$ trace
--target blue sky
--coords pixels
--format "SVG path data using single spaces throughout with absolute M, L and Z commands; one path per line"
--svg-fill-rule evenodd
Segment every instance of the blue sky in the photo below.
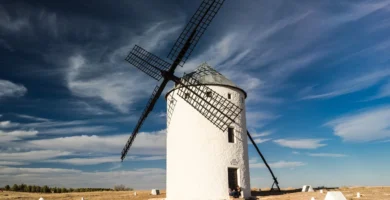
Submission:
M 21 183 L 71 187 L 111 187 L 117 183 L 140 189 L 165 188 L 165 162 L 166 115 L 165 100 L 161 98 L 143 128 L 125 162 L 120 163 L 120 153 L 156 83 L 123 60 L 135 43 L 164 59 L 174 42 L 201 1 L 146 0 L 81 3 L 75 0 L 64 3 L 49 1 L 2 1 L 0 8 L 0 181 L 4 184 Z M 190 72 L 205 61 L 248 92 L 247 111 L 248 126 L 283 187 L 298 187 L 305 184 L 316 186 L 373 185 L 389 185 L 390 178 L 388 153 L 390 149 L 390 62 L 388 54 L 390 47 L 390 1 L 255 1 L 251 0 L 233 1 L 227 0 L 184 67 L 177 70 L 176 75 Z M 252 187 L 269 187 L 273 182 L 253 147 L 249 144 L 251 183 Z

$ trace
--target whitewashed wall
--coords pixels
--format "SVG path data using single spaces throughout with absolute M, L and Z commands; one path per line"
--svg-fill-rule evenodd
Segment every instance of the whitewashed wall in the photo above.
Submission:
M 167 200 L 181 200 L 185 199 L 190 200 L 204 200 L 208 199 L 213 200 L 229 199 L 228 192 L 228 167 L 234 167 L 239 169 L 238 172 L 239 185 L 243 188 L 245 198 L 250 197 L 250 181 L 248 157 L 248 150 L 246 130 L 245 101 L 245 97 L 242 91 L 238 89 L 222 86 L 208 86 L 221 95 L 227 98 L 229 92 L 232 96 L 231 102 L 239 106 L 244 109 L 236 120 L 236 124 L 231 125 L 235 128 L 235 143 L 229 143 L 227 131 L 223 132 L 209 121 L 190 105 L 177 95 L 177 91 L 172 91 L 167 98 L 168 107 L 173 96 L 177 101 L 174 110 L 170 117 L 170 121 L 167 127 Z M 233 160 L 238 161 L 235 164 Z

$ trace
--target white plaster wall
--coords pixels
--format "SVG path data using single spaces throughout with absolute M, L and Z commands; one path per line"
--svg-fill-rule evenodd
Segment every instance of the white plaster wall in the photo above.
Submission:
M 207 199 L 214 200 L 229 199 L 228 190 L 228 167 L 234 167 L 239 169 L 238 172 L 239 186 L 243 188 L 243 193 L 245 198 L 250 197 L 250 184 L 247 137 L 246 133 L 245 98 L 243 92 L 237 89 L 221 86 L 208 86 L 221 95 L 227 98 L 229 92 L 232 96 L 231 102 L 239 106 L 244 109 L 237 118 L 235 124 L 232 124 L 235 130 L 235 143 L 229 143 L 227 131 L 223 132 L 219 129 L 179 96 L 176 91 L 171 92 L 166 100 L 169 107 L 170 100 L 173 96 L 177 101 L 167 129 L 167 200 L 181 200 L 185 199 L 190 200 Z M 237 164 L 231 163 L 235 159 Z

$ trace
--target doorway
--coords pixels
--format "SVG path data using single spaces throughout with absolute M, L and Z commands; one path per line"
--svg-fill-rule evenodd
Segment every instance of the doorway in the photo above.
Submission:
M 238 185 L 238 169 L 236 168 L 228 168 L 228 180 L 229 188 L 232 189 L 236 189 Z

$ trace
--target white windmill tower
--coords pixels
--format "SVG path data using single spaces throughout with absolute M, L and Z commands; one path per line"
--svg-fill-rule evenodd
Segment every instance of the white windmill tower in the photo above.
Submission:
M 204 63 L 197 68 L 195 72 L 185 75 L 184 78 L 191 76 L 199 81 L 199 84 L 207 86 L 237 106 L 243 109 L 236 119 L 234 123 L 230 124 L 224 132 L 203 115 L 195 110 L 185 99 L 178 97 L 178 85 L 166 94 L 168 112 L 167 117 L 168 121 L 167 126 L 167 200 L 186 199 L 229 199 L 228 188 L 234 189 L 238 186 L 242 188 L 242 197 L 248 197 L 251 195 L 250 190 L 250 182 L 248 156 L 248 148 L 245 109 L 245 104 L 246 92 L 212 68 L 206 63 Z M 208 98 L 212 98 L 213 93 L 208 93 Z M 184 94 L 188 96 L 191 94 Z
M 141 127 L 162 93 L 169 81 L 175 82 L 175 87 L 168 95 L 168 115 L 172 117 L 172 124 L 168 125 L 167 186 L 168 200 L 197 199 L 228 199 L 228 188 L 239 186 L 243 189 L 242 197 L 250 197 L 250 191 L 247 142 L 246 134 L 253 144 L 274 178 L 274 182 L 278 187 L 278 182 L 269 167 L 246 128 L 245 109 L 245 101 L 246 93 L 222 75 L 206 64 L 201 65 L 196 71 L 181 78 L 173 75 L 178 66 L 183 66 L 205 31 L 221 7 L 225 0 L 203 0 L 199 8 L 186 26 L 171 50 L 168 56 L 174 63 L 169 63 L 136 45 L 125 60 L 158 81 L 163 80 L 155 88 L 141 116 L 123 149 L 121 156 L 123 162 Z M 176 110 L 171 104 L 178 103 Z M 188 190 L 193 191 L 189 195 Z

